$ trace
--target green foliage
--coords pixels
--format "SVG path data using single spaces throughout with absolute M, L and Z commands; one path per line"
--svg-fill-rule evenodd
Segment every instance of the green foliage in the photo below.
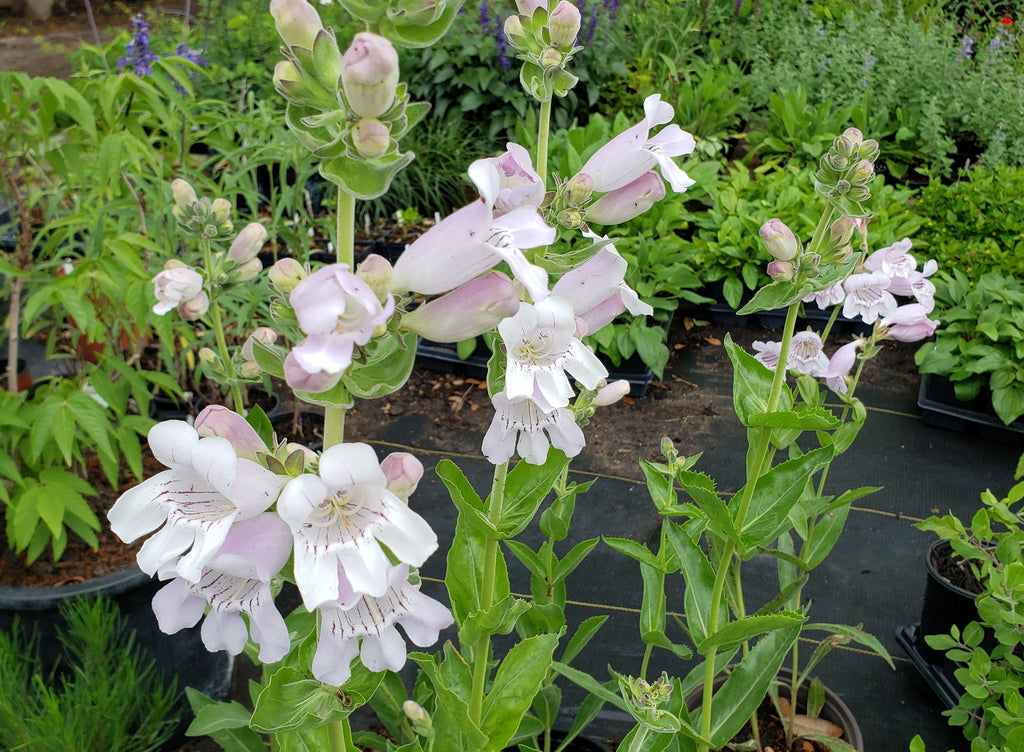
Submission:
M 952 382 L 958 400 L 973 400 L 988 388 L 996 415 L 1008 425 L 1024 414 L 1024 288 L 1019 281 L 995 272 L 986 273 L 975 283 L 961 270 L 956 268 L 936 284 L 936 309 L 941 324 L 934 341 L 925 343 L 914 356 L 921 372 L 945 376 Z
M 769 281 L 766 270 L 769 259 L 759 235 L 761 224 L 774 217 L 782 220 L 798 238 L 808 238 L 813 231 L 817 220 L 814 204 L 807 201 L 806 190 L 813 182 L 814 167 L 788 163 L 777 168 L 759 167 L 752 175 L 745 167 L 735 166 L 709 188 L 709 208 L 682 215 L 697 228 L 691 240 L 692 246 L 690 261 L 704 284 L 722 283 L 724 301 L 734 308 L 740 307 L 747 293 L 761 287 Z M 877 178 L 871 183 L 873 216 L 869 226 L 871 237 L 890 240 L 913 236 L 922 221 L 908 210 L 912 193 L 909 189 L 894 187 Z
M 117 489 L 122 461 L 139 480 L 142 476 L 140 438 L 153 423 L 149 418 L 133 415 L 129 403 L 134 393 L 146 395 L 150 384 L 144 377 L 121 365 L 116 358 L 107 358 L 105 368 L 89 368 L 77 379 L 58 379 L 42 385 L 33 394 L 0 392 L 0 452 L 4 455 L 0 459 L 0 499 L 6 506 L 6 533 L 8 545 L 32 562 L 50 545 L 55 560 L 60 558 L 72 533 L 96 547 L 96 532 L 101 527 L 86 498 L 96 494 L 94 485 L 103 481 Z M 101 477 L 89 477 L 86 472 L 88 460 L 94 455 L 99 462 Z M 165 384 L 169 379 L 153 373 L 154 382 Z
M 932 648 L 945 651 L 947 658 L 958 666 L 953 674 L 965 689 L 957 705 L 944 713 L 952 726 L 961 727 L 973 750 L 1017 750 L 1024 742 L 1024 660 L 1021 651 L 1024 641 L 1024 565 L 1021 558 L 1024 541 L 1024 519 L 1021 515 L 1021 501 L 1024 496 L 1024 483 L 1019 483 L 1001 500 L 988 490 L 981 495 L 982 504 L 968 525 L 952 514 L 931 517 L 918 524 L 918 528 L 936 533 L 940 539 L 949 541 L 954 553 L 970 566 L 984 589 L 976 598 L 979 620 L 971 622 L 961 631 L 954 626 L 949 635 L 932 635 L 925 638 Z
M 971 280 L 978 281 L 985 272 L 994 271 L 1011 278 L 1024 279 L 1024 231 L 1019 218 L 1024 215 L 1024 169 L 1003 167 L 989 169 L 979 167 L 962 173 L 958 180 L 950 184 L 934 181 L 921 191 L 920 198 L 913 204 L 913 212 L 922 218 L 923 223 L 914 241 L 939 262 L 939 267 L 961 269 Z
M 153 659 L 141 653 L 112 600 L 77 599 L 61 606 L 62 627 L 57 631 L 66 661 L 51 671 L 44 669 L 39 658 L 39 635 L 24 635 L 17 625 L 11 634 L 0 632 L 0 747 L 7 749 L 30 749 L 36 752 L 151 752 L 162 749 L 177 723 L 177 689 L 166 687 Z

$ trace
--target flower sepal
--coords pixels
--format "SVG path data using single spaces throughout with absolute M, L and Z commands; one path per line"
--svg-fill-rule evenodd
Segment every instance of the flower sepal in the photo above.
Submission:
M 374 340 L 364 348 L 364 357 L 354 361 L 343 377 L 342 382 L 351 394 L 362 399 L 373 399 L 389 395 L 399 390 L 409 378 L 415 361 L 417 335 L 412 332 L 390 332 L 387 336 Z
M 422 0 L 392 0 L 379 23 L 379 32 L 398 46 L 409 48 L 422 48 L 431 46 L 445 35 L 463 4 L 465 0 L 435 0 L 429 3 Z

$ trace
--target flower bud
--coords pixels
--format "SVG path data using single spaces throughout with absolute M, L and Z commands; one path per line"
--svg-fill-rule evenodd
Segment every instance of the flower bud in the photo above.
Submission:
M 457 342 L 479 335 L 492 329 L 504 319 L 515 314 L 520 306 L 518 293 L 512 281 L 501 272 L 490 272 L 420 306 L 403 317 L 401 327 L 437 342 Z
M 849 176 L 852 183 L 856 185 L 863 185 L 873 179 L 875 174 L 873 164 L 866 160 L 860 160 L 853 168 Z
M 267 238 L 267 230 L 259 222 L 254 222 L 247 225 L 236 237 L 229 249 L 229 256 L 238 264 L 244 264 L 254 259 L 262 248 Z
M 561 65 L 564 59 L 563 54 L 553 46 L 548 46 L 540 55 L 538 61 L 542 68 L 548 68 L 557 67 Z
M 360 155 L 368 159 L 372 159 L 380 157 L 386 153 L 390 147 L 391 143 L 389 126 L 374 118 L 363 118 L 356 123 L 352 130 L 352 139 L 355 146 Z
M 234 270 L 234 281 L 239 282 L 247 282 L 257 277 L 263 268 L 262 262 L 257 258 L 253 258 L 238 267 Z
M 258 364 L 254 361 L 245 361 L 237 366 L 237 373 L 239 377 L 246 379 L 254 379 L 258 377 L 262 374 L 262 370 Z
M 572 3 L 567 0 L 561 0 L 549 16 L 548 25 L 552 44 L 561 50 L 566 51 L 572 50 L 581 27 L 582 18 L 579 9 Z
M 230 219 L 232 207 L 230 202 L 224 198 L 218 198 L 213 200 L 210 209 L 211 217 L 216 221 L 221 224 L 227 223 Z
M 268 327 L 260 326 L 251 333 L 242 346 L 241 351 L 242 356 L 246 361 L 250 361 L 254 360 L 254 343 L 258 343 L 269 346 L 274 344 L 277 340 L 278 336 L 276 331 Z
M 586 211 L 586 219 L 605 225 L 621 224 L 645 212 L 665 196 L 665 185 L 660 176 L 654 171 L 649 171 L 627 185 L 606 194 L 589 206 Z
M 171 186 L 174 200 L 177 206 L 182 209 L 186 209 L 190 207 L 198 200 L 194 189 L 188 182 L 179 178 L 172 181 Z
M 280 90 L 284 87 L 301 82 L 303 78 L 301 71 L 289 60 L 282 60 L 277 63 L 274 70 L 273 79 L 273 83 L 276 89 Z
M 393 452 L 385 457 L 379 465 L 386 479 L 386 488 L 406 503 L 415 491 L 424 473 L 423 465 L 414 455 L 404 452 Z
M 868 139 L 861 144 L 858 150 L 858 156 L 862 159 L 873 163 L 879 155 L 880 151 L 878 142 L 873 139 Z
M 270 11 L 274 19 L 277 30 L 285 44 L 290 47 L 300 47 L 312 51 L 316 37 L 323 28 L 320 18 L 315 8 L 305 0 L 271 0 Z
M 374 292 L 381 301 L 387 297 L 390 282 L 394 272 L 393 267 L 387 259 L 378 254 L 369 254 L 359 265 L 355 274 L 366 283 Z
M 402 704 L 402 709 L 416 734 L 428 738 L 432 738 L 434 734 L 431 717 L 420 705 L 411 700 L 407 700 Z
M 793 279 L 795 270 L 793 264 L 789 261 L 775 259 L 767 266 L 767 272 L 773 280 L 782 281 L 789 281 Z
M 202 347 L 197 351 L 198 358 L 201 363 L 219 367 L 221 363 L 219 356 L 209 347 Z
M 518 12 L 527 17 L 532 17 L 533 12 L 539 8 L 546 10 L 548 7 L 548 0 L 515 0 Z
M 769 253 L 777 260 L 789 261 L 795 258 L 800 250 L 800 245 L 790 229 L 780 220 L 776 218 L 772 218 L 762 225 L 759 232 Z
M 341 77 L 345 95 L 353 111 L 363 118 L 375 118 L 385 113 L 392 107 L 399 78 L 398 55 L 391 43 L 383 37 L 367 32 L 359 32 L 354 38 L 352 43 L 343 56 Z
M 202 410 L 196 418 L 194 428 L 201 437 L 215 436 L 226 439 L 230 442 L 239 457 L 255 460 L 258 453 L 267 451 L 267 447 L 257 433 L 242 416 L 221 405 L 210 405 Z
M 518 49 L 527 34 L 519 15 L 512 15 L 505 20 L 503 28 L 506 40 L 509 44 Z
M 565 198 L 568 203 L 575 206 L 580 206 L 588 201 L 593 193 L 595 184 L 593 179 L 589 174 L 581 172 L 572 177 L 565 185 Z
M 619 401 L 629 393 L 630 389 L 630 385 L 628 381 L 621 379 L 605 385 L 598 390 L 591 404 L 597 407 L 607 406 L 615 403 Z
M 831 242 L 839 246 L 849 243 L 855 227 L 855 221 L 849 217 L 845 216 L 841 216 L 831 224 L 829 229 Z
M 306 275 L 305 270 L 299 262 L 292 258 L 284 258 L 275 263 L 268 271 L 268 275 L 272 284 L 279 293 L 290 293 Z
M 207 294 L 203 291 L 193 298 L 178 305 L 178 312 L 182 319 L 189 321 L 195 320 L 201 317 L 208 311 L 210 303 Z

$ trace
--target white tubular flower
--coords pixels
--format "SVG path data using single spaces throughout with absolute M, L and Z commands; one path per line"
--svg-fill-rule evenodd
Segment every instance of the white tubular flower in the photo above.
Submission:
M 649 315 L 654 312 L 650 305 L 640 300 L 636 293 L 623 281 L 628 264 L 612 245 L 608 244 L 580 266 L 564 274 L 552 288 L 551 294 L 566 300 L 571 304 L 574 314 L 585 324 L 587 333 L 596 332 L 625 310 L 634 315 Z M 601 239 L 595 235 L 593 239 Z
M 193 427 L 182 421 L 165 421 L 154 426 L 149 433 L 149 443 L 155 457 L 169 469 L 150 478 L 123 494 L 108 511 L 112 531 L 128 544 L 155 529 L 162 528 L 144 543 L 137 557 L 140 568 L 151 576 L 163 565 L 178 556 L 184 554 L 175 566 L 178 574 L 190 582 L 198 582 L 207 563 L 223 543 L 234 523 L 254 517 L 268 509 L 277 498 L 285 479 L 241 456 L 228 439 L 215 436 L 201 438 Z
M 645 117 L 641 122 L 615 137 L 597 151 L 580 170 L 594 180 L 594 190 L 598 192 L 609 192 L 628 185 L 656 166 L 660 167 L 662 175 L 676 192 L 683 192 L 695 183 L 671 158 L 691 153 L 696 145 L 692 135 L 683 131 L 677 124 L 668 125 L 653 137 L 649 134 L 653 128 L 670 122 L 674 115 L 673 106 L 661 101 L 659 93 L 647 98 L 644 103 Z
M 897 303 L 889 288 L 892 278 L 880 271 L 850 275 L 843 284 L 846 295 L 842 313 L 846 318 L 854 318 L 860 316 L 865 323 L 872 324 L 881 316 L 891 315 L 897 309 Z
M 343 685 L 351 676 L 351 661 L 358 655 L 364 665 L 372 671 L 399 671 L 406 662 L 406 644 L 396 627 L 401 625 L 409 640 L 419 647 L 428 647 L 437 641 L 440 631 L 453 623 L 452 615 L 441 603 L 419 592 L 418 586 L 409 581 L 409 566 L 401 564 L 389 567 L 386 575 L 388 588 L 378 597 L 355 592 L 347 581 L 344 573 L 337 575 L 341 584 L 338 599 L 320 607 L 322 622 L 316 651 L 312 663 L 312 673 L 319 681 L 335 686 Z
M 302 475 L 288 482 L 281 494 L 277 510 L 290 527 L 294 538 L 294 569 L 296 582 L 308 610 L 340 599 L 343 585 L 338 574 L 340 567 L 354 591 L 378 597 L 387 592 L 389 559 L 381 543 L 400 561 L 419 567 L 437 547 L 437 538 L 430 526 L 399 497 L 387 488 L 388 480 L 370 445 L 353 443 L 335 445 L 324 451 L 319 461 L 319 475 Z
M 259 658 L 262 662 L 271 663 L 281 660 L 290 648 L 289 632 L 283 618 L 274 604 L 270 583 L 289 559 L 292 539 L 287 525 L 274 513 L 265 513 L 233 526 L 222 546 L 204 568 L 198 582 L 192 583 L 180 577 L 173 561 L 160 568 L 160 579 L 175 578 L 153 596 L 153 608 L 161 631 L 170 634 L 195 625 L 210 606 L 200 631 L 204 644 L 211 652 L 225 650 L 236 655 L 242 652 L 249 636 L 260 646 Z M 241 614 L 248 616 L 248 631 Z
M 475 160 L 468 169 L 469 176 L 477 187 L 480 195 L 493 210 L 494 216 L 498 217 L 524 206 L 539 208 L 545 197 L 545 187 L 538 174 L 534 169 L 528 152 L 520 144 L 508 143 L 506 152 L 498 157 Z
M 153 279 L 154 291 L 157 302 L 152 311 L 158 315 L 163 315 L 182 304 L 194 299 L 203 292 L 203 278 L 199 273 L 189 267 L 182 265 L 167 268 L 158 273 Z
M 501 321 L 498 329 L 508 354 L 505 389 L 508 398 L 513 401 L 526 398 L 534 399 L 546 411 L 567 406 L 574 393 L 566 372 L 573 376 L 588 389 L 593 390 L 608 374 L 602 363 L 576 336 L 576 321 L 571 303 L 561 298 L 551 296 L 536 304 L 522 304 L 516 315 Z
M 829 361 L 823 350 L 823 344 L 819 335 L 812 331 L 803 331 L 793 335 L 788 359 L 787 366 L 799 373 L 820 376 L 824 374 L 828 367 Z
M 547 411 L 531 399 L 510 400 L 504 393 L 497 393 L 493 399 L 495 414 L 482 442 L 482 451 L 491 463 L 497 465 L 509 460 L 516 452 L 528 463 L 536 465 L 543 464 L 552 445 L 564 452 L 567 457 L 575 457 L 585 446 L 584 433 L 575 421 L 573 414 L 568 408 L 560 407 Z

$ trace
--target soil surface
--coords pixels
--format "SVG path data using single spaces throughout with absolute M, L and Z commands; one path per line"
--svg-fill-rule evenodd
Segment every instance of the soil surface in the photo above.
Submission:
M 38 76 L 68 77 L 73 71 L 66 54 L 83 42 L 96 44 L 84 0 L 56 0 L 52 17 L 44 22 L 30 19 L 21 7 L 0 6 L 0 71 L 22 71 Z M 92 9 L 96 27 L 101 42 L 108 41 L 121 30 L 130 28 L 132 16 L 150 9 L 180 15 L 185 0 L 148 0 L 144 2 L 119 2 L 112 0 L 93 0 Z M 0 5 L 11 3 L 18 6 L 20 0 L 0 0 Z

